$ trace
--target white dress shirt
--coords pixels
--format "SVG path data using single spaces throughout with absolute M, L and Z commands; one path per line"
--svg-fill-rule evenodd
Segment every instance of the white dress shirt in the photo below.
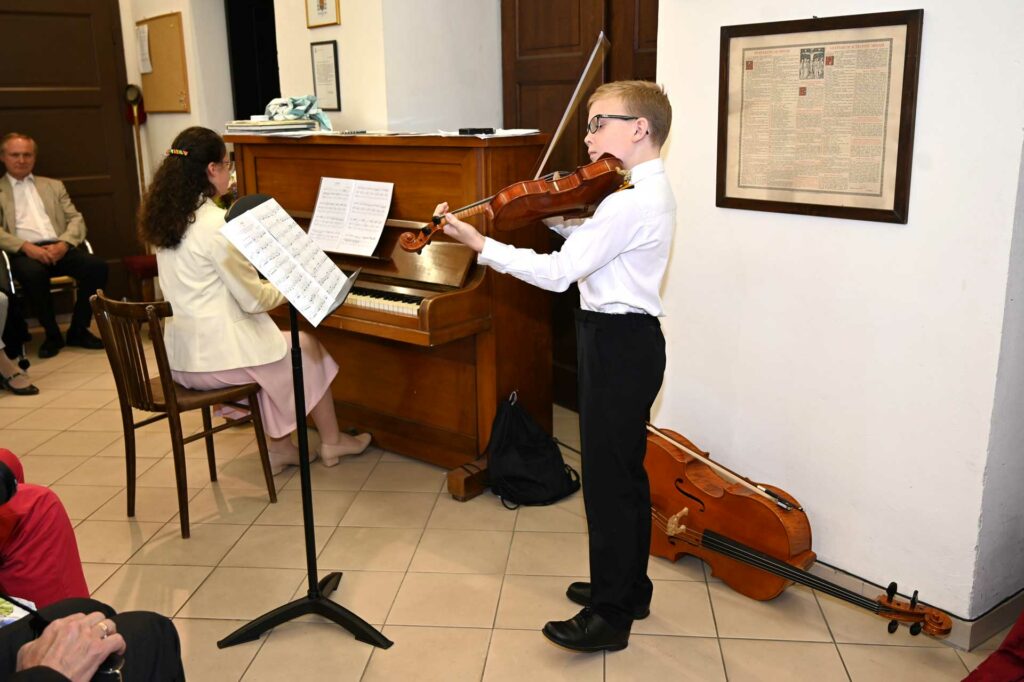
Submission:
M 205 372 L 257 366 L 280 360 L 287 352 L 287 346 L 280 331 L 266 312 L 285 302 L 285 297 L 274 285 L 260 279 L 256 270 L 220 232 L 226 212 L 207 198 L 195 211 L 195 220 L 177 247 L 156 250 L 161 289 L 172 306 L 173 315 L 165 321 L 164 338 L 171 370 Z
M 57 239 L 57 234 L 46 212 L 41 198 L 35 185 L 34 175 L 30 174 L 21 180 L 17 180 L 8 173 L 7 178 L 13 188 L 15 209 L 15 234 L 20 238 L 32 243 Z
M 544 221 L 567 240 L 558 252 L 545 254 L 501 243 L 488 237 L 477 261 L 546 290 L 565 291 L 574 281 L 579 283 L 581 309 L 611 314 L 640 313 L 661 316 L 663 311 L 659 291 L 668 260 L 675 220 L 675 201 L 660 158 L 636 165 L 631 172 L 632 189 L 623 189 L 605 197 L 592 217 L 581 221 Z

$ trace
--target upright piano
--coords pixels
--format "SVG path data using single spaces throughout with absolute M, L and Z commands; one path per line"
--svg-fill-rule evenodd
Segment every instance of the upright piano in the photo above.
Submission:
M 392 182 L 394 186 L 390 218 L 373 258 L 329 254 L 346 273 L 361 266 L 362 273 L 346 303 L 312 330 L 342 367 L 331 389 L 340 425 L 373 432 L 375 443 L 388 450 L 449 468 L 448 490 L 462 501 L 482 492 L 486 478 L 486 448 L 497 406 L 513 392 L 544 428 L 552 430 L 550 297 L 547 293 L 476 264 L 476 253 L 440 234 L 418 254 L 405 252 L 396 244 L 400 232 L 428 221 L 437 203 L 447 201 L 453 209 L 492 195 L 513 182 L 531 177 L 548 136 L 538 135 L 492 138 L 425 136 L 319 136 L 300 139 L 239 135 L 224 137 L 233 144 L 240 195 L 262 193 L 273 197 L 302 224 L 312 216 L 321 176 Z M 549 243 L 546 229 L 541 224 L 495 235 L 503 241 L 543 251 Z M 493 225 L 483 216 L 470 220 L 485 234 L 494 234 Z M 286 325 L 287 315 L 275 310 L 279 324 Z

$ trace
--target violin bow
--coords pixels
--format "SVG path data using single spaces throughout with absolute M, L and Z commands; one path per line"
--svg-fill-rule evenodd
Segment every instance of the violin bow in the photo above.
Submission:
M 796 510 L 803 511 L 802 507 L 794 504 L 761 485 L 753 483 L 746 478 L 737 474 L 726 467 L 695 451 L 672 438 L 648 422 L 646 426 L 648 431 L 655 434 L 686 453 L 708 465 L 713 469 L 753 492 L 771 501 L 780 507 L 788 511 Z
M 607 52 L 611 45 L 602 29 L 599 34 L 591 54 L 572 95 L 565 111 L 542 157 L 535 173 L 533 179 L 540 178 L 554 148 L 564 132 L 570 118 L 575 112 L 586 86 L 593 80 L 595 67 L 602 66 Z

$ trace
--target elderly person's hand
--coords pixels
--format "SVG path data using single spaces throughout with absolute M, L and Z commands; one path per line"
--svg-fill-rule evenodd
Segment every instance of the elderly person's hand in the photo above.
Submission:
M 125 642 L 121 635 L 116 633 L 116 625 L 99 611 L 88 614 L 76 614 L 56 620 L 47 626 L 39 638 L 22 646 L 17 655 L 17 671 L 39 666 L 51 668 L 74 682 L 88 682 L 95 674 L 101 663 L 113 653 L 124 654 Z

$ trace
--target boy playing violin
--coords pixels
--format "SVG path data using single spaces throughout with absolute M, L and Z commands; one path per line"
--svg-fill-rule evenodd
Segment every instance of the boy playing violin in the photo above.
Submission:
M 544 222 L 567 239 L 558 253 L 542 254 L 504 244 L 483 235 L 448 212 L 447 202 L 439 205 L 434 214 L 446 216 L 445 233 L 479 252 L 478 262 L 547 290 L 564 291 L 575 281 L 580 287 L 580 309 L 576 311 L 578 380 L 584 499 L 589 531 L 590 581 L 570 584 L 567 598 L 586 607 L 570 620 L 547 622 L 542 633 L 556 644 L 582 652 L 625 649 L 633 620 L 647 617 L 653 589 L 647 570 L 651 530 L 650 488 L 643 463 L 646 449 L 646 422 L 662 382 L 665 366 L 665 345 L 658 318 L 663 313 L 659 291 L 667 265 L 675 218 L 675 201 L 659 154 L 671 125 L 671 106 L 661 86 L 644 81 L 621 81 L 602 85 L 590 96 L 588 133 L 584 139 L 592 161 L 607 153 L 619 159 L 630 174 L 631 187 L 606 196 L 590 219 L 563 222 L 559 217 Z

